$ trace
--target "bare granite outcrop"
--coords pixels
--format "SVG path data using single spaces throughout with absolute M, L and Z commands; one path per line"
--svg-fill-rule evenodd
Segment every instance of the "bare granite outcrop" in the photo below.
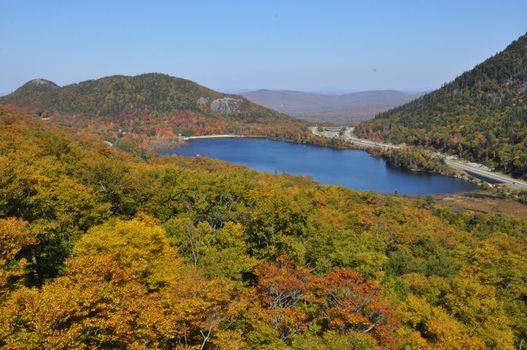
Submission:
M 244 101 L 243 99 L 239 99 L 230 97 L 222 97 L 224 98 L 219 98 L 212 101 L 210 105 L 210 108 L 213 112 L 228 115 L 240 113 L 242 110 L 242 105 Z

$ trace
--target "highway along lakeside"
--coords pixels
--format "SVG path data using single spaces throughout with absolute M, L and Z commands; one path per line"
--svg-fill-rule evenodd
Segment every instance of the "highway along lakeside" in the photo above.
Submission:
M 513 178 L 507 175 L 496 172 L 482 164 L 471 162 L 457 158 L 456 156 L 449 155 L 434 151 L 433 153 L 436 158 L 441 160 L 448 166 L 454 170 L 464 172 L 477 178 L 486 181 L 490 185 L 498 183 L 507 185 L 520 190 L 527 190 L 527 182 Z M 354 127 L 321 127 L 315 126 L 310 128 L 311 132 L 315 135 L 323 137 L 332 138 L 343 140 L 354 146 L 361 148 L 368 148 L 379 149 L 384 151 L 392 149 L 401 149 L 407 147 L 403 145 L 395 145 L 387 143 L 376 142 L 371 140 L 363 139 L 356 137 L 353 133 Z

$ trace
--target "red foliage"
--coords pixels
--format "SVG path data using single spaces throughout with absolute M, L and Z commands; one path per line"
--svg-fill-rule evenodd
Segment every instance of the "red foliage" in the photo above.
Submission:
M 303 267 L 297 267 L 288 257 L 281 257 L 275 262 L 269 262 L 260 266 L 257 272 L 258 276 L 257 291 L 260 302 L 267 310 L 272 324 L 279 332 L 282 339 L 288 340 L 294 335 L 306 329 L 310 324 L 315 323 L 319 324 L 326 330 L 337 330 L 343 332 L 357 332 L 370 334 L 382 347 L 391 348 L 396 346 L 395 331 L 398 324 L 391 307 L 381 296 L 381 287 L 377 282 L 366 280 L 361 273 L 345 268 L 337 269 L 325 276 L 316 276 Z

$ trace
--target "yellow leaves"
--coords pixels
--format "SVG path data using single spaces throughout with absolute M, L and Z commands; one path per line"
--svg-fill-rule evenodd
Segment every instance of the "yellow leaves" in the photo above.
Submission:
M 117 221 L 94 228 L 76 247 L 77 257 L 67 261 L 64 276 L 56 278 L 39 289 L 22 288 L 13 293 L 9 299 L 0 309 L 0 335 L 8 348 L 77 348 L 109 347 L 150 348 L 171 347 L 175 344 L 187 344 L 192 348 L 197 348 L 206 338 L 201 334 L 209 334 L 208 343 L 227 348 L 243 348 L 244 342 L 239 332 L 222 326 L 236 321 L 247 309 L 249 305 L 239 292 L 234 283 L 223 279 L 206 280 L 195 268 L 181 270 L 180 261 L 170 258 L 175 252 L 167 245 L 163 230 L 151 223 L 135 219 L 128 221 Z M 150 264 L 133 264 L 134 259 L 157 263 L 164 267 L 160 270 Z M 156 291 L 152 290 L 149 276 L 155 276 L 155 282 L 171 282 L 156 285 Z M 176 269 L 170 269 L 170 263 L 175 263 Z M 163 271 L 162 277 L 155 274 Z
M 427 331 L 437 339 L 434 342 L 434 347 L 438 349 L 449 350 L 468 350 L 485 349 L 486 347 L 484 343 L 481 339 L 472 336 L 456 321 L 443 311 L 437 308 L 434 313 L 434 317 L 426 322 Z
M 0 219 L 0 298 L 11 286 L 12 278 L 23 276 L 25 272 L 27 263 L 26 259 L 16 259 L 22 249 L 37 243 L 36 236 L 26 229 L 26 223 L 16 218 L 10 218 L 6 219 Z
M 495 299 L 492 287 L 480 285 L 472 280 L 467 276 L 455 278 L 451 287 L 445 298 L 445 307 L 431 306 L 425 299 L 409 294 L 406 300 L 399 306 L 399 315 L 404 323 L 421 330 L 422 334 L 428 338 L 437 349 L 481 349 L 490 348 L 513 349 L 513 338 L 511 330 L 507 327 L 507 321 Z
M 475 325 L 480 323 L 478 321 L 484 318 L 486 314 L 496 312 L 499 306 L 495 298 L 495 291 L 494 287 L 487 285 L 482 285 L 473 280 L 470 276 L 459 276 L 453 280 L 452 285 L 451 292 L 447 294 L 445 298 L 446 304 L 453 314 L 459 316 L 466 322 Z
M 100 283 L 105 282 L 120 283 L 124 283 L 129 277 L 119 265 L 115 258 L 109 255 L 92 255 L 90 256 L 80 256 L 66 261 L 67 272 L 70 279 L 73 281 L 80 283 Z
M 243 225 L 239 223 L 227 222 L 222 229 L 217 231 L 211 239 L 220 248 L 225 248 L 233 246 L 241 243 L 242 238 L 243 234 Z
M 295 337 L 293 343 L 293 349 L 298 350 L 340 350 L 344 349 L 363 350 L 374 350 L 386 348 L 390 348 L 387 344 L 383 344 L 385 347 L 378 347 L 374 339 L 367 335 L 359 332 L 346 332 L 330 331 L 321 336 L 316 336 L 318 335 L 308 333 L 301 335 Z
M 424 322 L 431 317 L 432 311 L 431 306 L 427 303 L 425 299 L 417 297 L 412 294 L 409 294 L 405 303 L 400 307 L 399 312 L 401 320 L 409 324 L 414 328 L 418 325 Z
M 26 230 L 26 223 L 18 219 L 11 217 L 13 218 L 0 219 L 0 266 L 4 266 L 12 260 L 19 252 L 23 248 L 29 245 L 35 244 L 36 240 L 31 233 Z
M 13 294 L 0 311 L 0 327 L 7 335 L 3 339 L 9 348 L 79 348 L 90 348 L 97 344 L 117 342 L 124 340 L 133 341 L 134 334 L 130 328 L 131 322 L 135 319 L 138 309 L 147 310 L 149 304 L 144 302 L 145 291 L 137 284 L 124 284 L 107 276 L 99 276 L 99 280 L 92 278 L 83 278 L 91 274 L 75 275 L 75 268 L 71 270 L 73 277 L 59 277 L 39 290 L 22 288 Z M 119 275 L 118 267 L 109 259 L 93 259 L 91 272 L 96 273 L 110 269 L 115 270 L 114 274 Z M 86 260 L 76 267 L 90 267 L 90 262 Z M 134 331 L 141 335 L 141 326 L 139 325 Z M 104 266 L 99 264 L 109 264 Z
M 111 255 L 118 263 L 131 277 L 140 281 L 152 289 L 156 289 L 162 286 L 175 283 L 175 278 L 182 264 L 181 259 L 177 257 L 174 249 L 170 247 L 164 229 L 148 221 L 136 219 L 128 221 L 117 220 L 93 228 L 79 240 L 74 249 L 75 255 L 82 256 Z
M 445 310 L 440 307 L 431 306 L 424 298 L 417 297 L 412 294 L 409 294 L 406 301 L 399 308 L 399 315 L 402 321 L 414 328 L 421 329 L 422 335 L 427 337 L 433 345 L 433 349 L 457 349 L 461 350 L 466 349 L 484 349 L 485 345 L 481 339 L 471 336 L 466 328 L 459 322 L 447 314 Z
M 512 349 L 514 342 L 512 331 L 509 325 L 510 321 L 508 320 L 501 304 L 496 298 L 495 288 L 490 285 L 483 285 L 469 275 L 462 275 L 455 278 L 452 282 L 451 290 L 445 297 L 445 305 L 449 313 L 465 324 L 476 334 L 485 341 L 487 347 L 495 348 Z
M 214 333 L 214 336 L 211 342 L 214 346 L 220 349 L 239 350 L 245 348 L 246 344 L 240 332 L 232 330 L 219 330 Z
M 410 288 L 413 293 L 423 297 L 432 302 L 436 301 L 440 298 L 441 294 L 450 289 L 449 282 L 445 278 L 433 275 L 428 277 L 420 273 L 409 273 L 402 276 L 402 278 Z
M 401 339 L 400 349 L 409 350 L 432 350 L 433 348 L 421 335 L 419 332 L 407 327 L 400 327 L 396 332 L 398 339 Z
M 36 319 L 24 319 L 24 315 L 36 309 L 39 302 L 39 295 L 37 291 L 25 288 L 21 288 L 4 304 L 0 310 L 0 339 L 6 344 L 5 348 L 16 349 L 39 349 L 37 342 L 38 335 L 32 331 L 35 327 Z M 7 340 L 16 333 L 19 340 L 14 340 L 19 346 L 14 346 Z M 24 347 L 19 344 L 23 342 L 26 343 Z M 16 315 L 19 319 L 15 318 Z

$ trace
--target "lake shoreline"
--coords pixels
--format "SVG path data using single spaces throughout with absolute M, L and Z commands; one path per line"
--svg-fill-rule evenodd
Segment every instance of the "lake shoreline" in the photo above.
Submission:
M 468 181 L 438 174 L 391 166 L 384 158 L 365 149 L 354 149 L 350 147 L 339 148 L 316 144 L 295 142 L 284 140 L 275 140 L 264 137 L 253 137 L 244 135 L 244 137 L 207 137 L 193 138 L 180 147 L 159 151 L 160 156 L 173 154 L 192 157 L 201 156 L 217 159 L 231 163 L 248 167 L 260 171 L 286 173 L 296 176 L 308 176 L 322 184 L 331 185 L 339 185 L 360 191 L 365 190 L 388 194 L 397 193 L 412 195 L 442 193 L 456 193 L 477 190 L 476 186 Z M 348 153 L 340 151 L 362 151 Z M 300 146 L 310 146 L 305 148 Z
M 449 171 L 435 169 L 413 168 L 405 166 L 397 165 L 391 163 L 391 158 L 387 156 L 390 149 L 385 149 L 373 147 L 368 147 L 360 144 L 352 143 L 336 138 L 328 138 L 320 135 L 314 134 L 317 138 L 316 140 L 306 140 L 300 142 L 288 139 L 280 138 L 275 138 L 264 135 L 250 135 L 228 134 L 214 134 L 210 135 L 182 136 L 178 138 L 178 142 L 154 148 L 155 152 L 163 151 L 175 148 L 184 147 L 188 141 L 204 139 L 238 138 L 249 139 L 264 139 L 302 145 L 308 145 L 316 147 L 328 148 L 338 150 L 355 150 L 367 152 L 371 157 L 384 159 L 393 167 L 412 172 L 417 173 L 447 176 L 470 182 L 483 189 L 488 189 L 485 182 L 473 176 L 455 170 L 449 167 Z
M 211 134 L 213 135 L 208 135 L 188 136 L 181 136 L 184 141 L 194 140 L 205 139 L 226 138 L 266 138 L 266 136 L 253 136 L 247 135 L 227 134 Z
M 455 168 L 442 163 L 438 160 L 429 158 L 429 161 L 438 163 L 431 168 L 425 168 L 424 166 L 410 167 L 405 164 L 396 164 L 392 163 L 393 159 L 390 155 L 390 152 L 397 151 L 409 152 L 415 148 L 411 147 L 402 149 L 382 148 L 363 145 L 359 143 L 348 142 L 339 138 L 330 138 L 314 133 L 311 128 L 311 135 L 317 138 L 299 141 L 263 135 L 220 134 L 184 136 L 179 136 L 175 140 L 169 141 L 165 144 L 153 147 L 154 152 L 166 151 L 175 148 L 184 147 L 188 141 L 207 139 L 263 139 L 284 142 L 294 144 L 304 145 L 341 150 L 355 150 L 364 151 L 374 158 L 381 158 L 385 160 L 393 167 L 419 174 L 426 174 L 446 176 L 469 182 L 479 187 L 479 189 L 488 190 L 494 186 L 483 180 L 469 173 L 463 172 Z

